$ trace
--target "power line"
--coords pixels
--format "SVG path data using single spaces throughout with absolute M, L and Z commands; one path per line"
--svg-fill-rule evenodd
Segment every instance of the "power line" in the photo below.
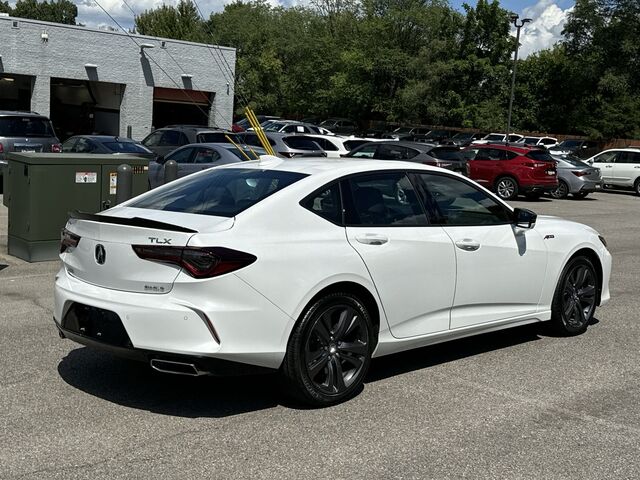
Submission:
M 141 44 L 137 42 L 135 38 L 125 29 L 122 26 L 97 0 L 93 0 L 98 7 L 126 34 L 128 38 L 132 40 L 137 47 L 141 49 Z M 178 84 L 166 71 L 148 52 L 144 52 L 145 57 L 152 61 L 165 76 L 180 90 L 186 90 Z M 206 118 L 209 118 L 209 112 L 204 111 L 193 99 L 189 98 L 192 104 L 197 107 Z M 216 109 L 215 105 L 212 105 L 214 112 L 220 114 L 219 110 Z M 220 115 L 218 116 L 224 120 L 224 116 Z M 227 122 L 231 128 L 230 122 Z M 135 18 L 135 11 L 134 16 Z

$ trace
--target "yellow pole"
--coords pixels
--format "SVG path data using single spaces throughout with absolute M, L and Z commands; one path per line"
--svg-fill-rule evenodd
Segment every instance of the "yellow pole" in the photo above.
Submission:
M 246 115 L 251 125 L 263 146 L 266 152 L 271 155 L 276 155 L 263 130 L 255 115 L 251 109 L 247 107 L 245 110 Z
M 250 157 L 249 157 L 243 149 L 238 145 L 227 135 L 225 135 L 225 138 L 238 149 L 243 156 L 249 161 L 251 161 Z

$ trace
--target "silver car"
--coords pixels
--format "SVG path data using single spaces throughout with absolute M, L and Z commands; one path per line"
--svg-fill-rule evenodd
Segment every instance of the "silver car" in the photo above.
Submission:
M 552 156 L 557 163 L 558 180 L 559 180 L 557 189 L 550 192 L 552 197 L 558 199 L 566 198 L 570 193 L 575 198 L 585 198 L 588 194 L 602 189 L 602 179 L 600 170 L 595 168 L 576 157 L 568 156 Z
M 270 144 L 277 155 L 285 158 L 302 157 L 326 157 L 327 155 L 317 142 L 304 135 L 270 132 L 266 131 L 265 135 Z M 249 146 L 256 146 L 261 147 L 262 145 L 256 133 L 250 132 L 238 134 L 238 143 Z
M 156 188 L 164 183 L 164 166 L 168 160 L 174 160 L 178 165 L 178 178 L 203 170 L 221 165 L 256 159 L 261 155 L 267 154 L 263 148 L 242 146 L 242 153 L 231 143 L 197 143 L 183 146 L 170 153 L 165 157 L 161 156 L 149 163 L 149 188 Z
M 0 194 L 2 190 L 3 181 L 2 176 L 7 163 L 5 154 L 9 152 L 46 152 L 61 153 L 62 147 L 55 134 L 50 120 L 45 116 L 32 112 L 26 112 L 4 111 L 0 110 Z

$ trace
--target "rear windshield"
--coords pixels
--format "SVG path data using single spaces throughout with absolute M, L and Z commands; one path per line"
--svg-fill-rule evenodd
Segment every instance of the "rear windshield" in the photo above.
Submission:
M 526 153 L 526 157 L 536 160 L 541 161 L 554 161 L 553 157 L 546 151 L 540 150 L 536 150 Z
M 315 142 L 307 137 L 297 136 L 292 136 L 283 138 L 283 142 L 290 148 L 294 149 L 312 151 L 316 151 L 320 149 L 319 145 Z
M 272 170 L 240 169 L 225 168 L 209 170 L 206 174 L 189 176 L 180 181 L 169 184 L 154 191 L 144 198 L 130 204 L 129 206 L 139 208 L 225 217 L 232 217 L 256 204 L 272 194 L 307 176 L 300 173 Z
M 53 137 L 54 133 L 52 129 L 50 121 L 48 119 L 39 117 L 26 117 L 16 116 L 14 117 L 0 117 L 0 136 L 7 137 Z
M 103 145 L 110 150 L 114 152 L 129 153 L 149 153 L 149 151 L 145 148 L 132 142 L 118 142 L 114 141 L 112 142 L 104 142 Z
M 465 160 L 460 150 L 456 148 L 444 148 L 435 148 L 428 152 L 431 156 L 437 159 L 446 160 L 453 160 L 460 161 Z
M 566 148 L 573 148 L 581 146 L 581 144 L 584 142 L 580 140 L 565 140 L 558 145 L 559 148 L 563 147 Z
M 231 133 L 223 132 L 208 132 L 204 133 L 199 133 L 197 136 L 197 143 L 230 143 L 226 137 L 229 136 L 233 141 L 237 143 L 237 139 L 235 135 Z
M 252 160 L 259 159 L 260 155 L 265 155 L 268 153 L 264 149 L 259 147 L 245 148 L 244 147 L 242 151 L 246 154 L 246 156 L 241 153 L 236 147 L 232 146 L 226 150 L 232 153 L 236 156 L 243 161 L 247 160 L 247 156 Z

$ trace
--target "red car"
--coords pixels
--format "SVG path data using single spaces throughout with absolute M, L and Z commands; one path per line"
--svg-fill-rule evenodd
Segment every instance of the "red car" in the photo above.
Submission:
M 522 146 L 488 144 L 468 147 L 465 151 L 465 155 L 468 160 L 469 177 L 496 193 L 501 199 L 508 200 L 516 198 L 519 194 L 523 194 L 528 198 L 539 198 L 543 193 L 555 190 L 558 185 L 556 163 L 547 151 L 541 149 Z

